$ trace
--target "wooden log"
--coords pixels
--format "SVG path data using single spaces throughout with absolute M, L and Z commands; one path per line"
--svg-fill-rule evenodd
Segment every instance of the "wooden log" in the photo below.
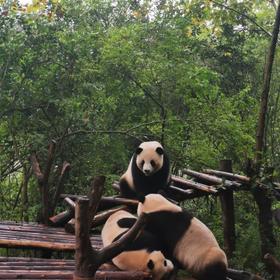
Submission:
M 11 263 L 15 264 L 20 263 L 24 263 L 32 265 L 32 263 L 59 263 L 63 264 L 68 263 L 73 263 L 74 265 L 74 260 L 70 259 L 49 259 L 38 258 L 20 257 L 0 257 L 0 265 L 3 263 Z
M 265 253 L 264 259 L 266 263 L 269 263 L 267 264 L 274 268 L 274 270 L 278 272 L 279 274 L 280 272 L 280 262 L 272 255 L 268 253 L 266 255 Z
M 66 244 L 54 242 L 41 241 L 23 240 L 1 240 L 0 238 L 0 246 L 6 248 L 20 247 L 21 248 L 41 248 L 53 250 L 69 251 L 73 251 L 75 248 L 75 244 L 70 244 L 64 243 Z
M 55 193 L 53 197 L 52 210 L 52 214 L 54 213 L 56 206 L 59 200 L 59 197 L 62 191 L 63 191 L 65 180 L 70 170 L 70 163 L 69 163 L 66 161 L 64 161 L 63 164 L 59 177 L 57 181 L 56 187 L 55 189 Z
M 223 230 L 224 244 L 224 248 L 227 255 L 230 259 L 233 255 L 234 250 L 235 252 L 235 218 L 233 192 L 230 188 L 220 193 L 220 199 L 222 211 Z M 221 160 L 220 163 L 220 170 L 223 171 L 228 172 L 232 172 L 232 161 L 230 160 Z
M 179 194 L 190 195 L 191 195 L 195 192 L 194 191 L 193 189 L 184 189 L 174 186 L 171 185 L 167 187 L 167 189 L 175 192 Z
M 103 209 L 101 210 L 112 208 L 112 207 L 122 205 L 122 204 L 128 206 L 136 206 L 137 208 L 138 202 L 137 200 L 123 198 L 116 196 L 110 196 L 108 197 L 102 197 L 100 201 L 98 210 L 100 211 L 101 207 Z M 78 199 L 82 198 L 86 198 L 86 196 L 79 195 L 65 194 L 61 194 L 60 197 L 63 198 L 67 197 L 75 201 Z
M 28 225 L 14 225 L 8 224 L 10 225 L 0 224 L 0 235 L 6 233 L 4 232 L 8 232 L 8 234 L 13 235 L 13 232 L 22 232 L 26 234 L 32 233 L 45 234 L 50 234 L 61 235 L 65 236 L 66 235 L 63 229 L 61 228 L 57 228 L 42 226 L 38 224 L 39 225 L 26 226 Z
M 132 206 L 137 207 L 138 205 L 138 201 L 133 199 L 129 199 L 113 196 L 109 197 L 102 197 L 100 202 L 100 206 L 104 206 L 103 207 L 106 205 L 113 207 L 114 206 L 124 205 L 128 206 Z
M 112 209 L 96 214 L 92 222 L 92 227 L 94 227 L 99 226 L 105 223 L 108 218 L 114 213 L 121 210 L 126 210 L 126 212 L 128 208 L 126 206 L 123 206 Z
M 218 192 L 217 189 L 212 186 L 210 186 L 199 183 L 183 178 L 173 175 L 172 174 L 171 179 L 174 182 L 175 186 L 185 187 L 186 188 L 190 188 L 208 193 L 212 194 L 216 194 Z
M 8 273 L 2 272 L 4 273 L 0 272 L 0 279 L 21 279 L 30 280 L 51 279 L 55 280 L 68 279 L 73 279 L 73 273 L 71 272 L 67 272 L 61 273 L 58 271 L 53 273 L 39 272 L 35 273 L 27 272 L 23 271 L 18 274 L 16 274 L 10 271 L 6 272 Z M 124 280 L 147 280 L 152 278 L 146 273 L 139 271 L 97 271 L 96 273 L 95 280 L 117 280 L 115 279 Z M 88 278 L 79 278 L 85 280 Z
M 70 208 L 71 209 L 62 212 L 56 215 L 49 218 L 49 219 L 52 223 L 52 226 L 64 226 L 74 217 L 75 203 L 73 200 L 68 197 L 66 197 L 65 196 L 64 201 Z
M 239 181 L 238 182 L 247 184 L 250 183 L 251 179 L 250 177 L 245 176 L 228 172 L 218 170 L 208 169 L 204 169 L 203 172 L 208 174 L 213 175 L 224 178 L 235 181 Z
M 68 194 L 60 194 L 60 198 L 64 199 L 65 198 L 67 197 L 74 201 L 75 201 L 81 198 L 87 198 L 87 197 L 86 195 L 82 195 Z
M 85 199 L 80 199 L 77 203 L 75 211 L 75 221 L 76 247 L 75 260 L 76 264 L 74 276 L 73 280 L 77 280 L 84 279 L 93 280 L 96 272 L 101 264 L 105 263 L 113 258 L 124 250 L 129 243 L 133 241 L 139 232 L 144 226 L 146 222 L 147 218 L 147 214 L 141 214 L 141 215 L 131 229 L 118 240 L 106 247 L 101 250 L 97 251 L 92 248 L 89 239 L 88 230 L 89 232 L 89 223 L 87 219 L 88 217 L 87 215 L 89 207 L 89 201 Z
M 75 215 L 75 234 L 76 238 L 75 263 L 75 271 L 73 279 L 76 280 L 82 279 L 82 278 L 94 280 L 94 276 L 95 272 L 93 267 L 92 262 L 96 262 L 97 254 L 92 248 L 90 243 L 89 234 L 89 221 L 88 217 L 89 207 L 89 199 L 79 199 L 76 204 Z
M 69 222 L 74 216 L 74 211 L 69 213 L 69 211 L 65 211 L 61 213 L 60 213 L 55 216 L 51 217 L 50 219 L 53 223 L 53 225 L 58 226 L 64 226 L 66 231 L 66 232 L 74 234 L 74 224 L 73 222 Z M 98 207 L 98 211 L 100 208 L 102 209 L 106 208 L 104 209 L 115 207 L 116 205 L 120 205 L 123 204 L 129 206 L 133 206 L 135 209 L 138 205 L 138 201 L 136 200 L 122 198 L 116 197 L 102 197 L 101 200 L 100 205 L 101 207 Z M 75 206 L 75 202 L 71 199 L 69 197 L 65 197 L 64 200 L 70 207 L 70 208 L 74 208 Z M 102 223 L 100 219 L 101 225 Z M 95 226 L 97 225 L 96 223 Z
M 120 189 L 119 182 L 115 181 L 116 182 L 113 182 L 112 186 L 114 190 L 115 190 L 119 193 L 120 193 Z
M 176 186 L 170 185 L 172 186 L 168 186 L 165 191 L 167 195 L 167 198 L 173 200 L 173 203 L 177 204 L 188 199 L 191 199 L 203 196 L 204 196 L 209 193 L 206 193 L 201 191 L 197 191 L 193 189 L 184 189 Z
M 228 268 L 227 273 L 227 277 L 234 280 L 266 280 L 261 277 L 255 274 L 250 273 L 246 271 L 237 270 Z
M 71 208 L 69 209 L 75 210 L 76 205 L 74 201 L 70 198 L 69 197 L 65 197 L 64 200 L 64 202 Z
M 72 210 L 67 210 L 49 218 L 52 224 L 50 225 L 55 226 L 64 226 L 74 215 L 74 211 Z
M 58 233 L 53 232 L 51 233 L 45 233 L 41 231 L 36 231 L 24 232 L 21 227 L 21 231 L 6 231 L 8 230 L 0 231 L 0 246 L 5 247 L 36 248 L 34 249 L 41 248 L 55 250 L 66 250 L 71 251 L 75 249 L 74 240 L 74 236 L 62 232 L 58 230 Z M 102 248 L 102 242 L 100 236 L 94 236 L 90 238 L 92 243 L 95 248 Z
M 218 185 L 222 185 L 229 188 L 234 187 L 240 187 L 241 185 L 240 183 L 228 180 L 226 180 L 219 178 L 215 176 L 209 175 L 191 170 L 189 169 L 185 169 L 184 168 L 183 173 L 196 178 L 203 181 L 208 183 Z
M 88 194 L 89 200 L 89 206 L 88 219 L 89 227 L 91 227 L 92 222 L 95 215 L 98 210 L 98 208 L 103 191 L 105 183 L 105 176 L 96 176 L 92 182 L 91 187 L 91 191 L 89 195 Z
M 72 218 L 71 220 L 67 222 L 64 226 L 65 232 L 72 234 L 75 234 L 75 218 Z

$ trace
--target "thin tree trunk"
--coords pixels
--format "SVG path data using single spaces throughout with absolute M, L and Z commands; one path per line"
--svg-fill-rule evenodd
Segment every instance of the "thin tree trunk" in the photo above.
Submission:
M 32 176 L 32 171 L 31 167 L 27 168 L 26 169 L 26 165 L 23 165 L 23 172 L 22 189 L 22 210 L 22 220 L 26 222 L 30 221 L 29 220 L 28 209 L 29 204 L 28 206 L 28 184 L 31 174 Z
M 258 125 L 256 139 L 256 156 L 255 158 L 257 171 L 258 173 L 262 161 L 263 155 L 264 146 L 265 138 L 265 127 L 268 107 L 268 103 L 271 77 L 272 73 L 272 68 L 274 60 L 276 47 L 278 38 L 280 23 L 280 5 L 278 5 L 275 22 L 273 31 L 272 35 L 272 39 L 268 54 L 264 72 L 264 81 L 262 90 L 261 101 L 261 106 L 259 114 Z
M 264 153 L 265 133 L 265 129 L 267 118 L 268 105 L 270 86 L 272 71 L 279 31 L 280 23 L 280 3 L 278 3 L 272 38 L 268 53 L 264 71 L 264 79 L 261 97 L 261 103 L 260 107 L 257 131 L 256 140 L 255 170 L 255 175 L 260 176 L 260 169 L 263 162 Z M 275 243 L 275 239 L 273 234 L 272 211 L 271 209 L 272 201 L 269 195 L 269 190 L 260 187 L 256 187 L 253 191 L 253 194 L 258 206 L 259 210 L 258 219 L 259 217 L 259 227 L 261 242 L 261 252 L 263 257 L 267 253 L 273 254 L 273 247 Z M 272 269 L 267 268 L 272 272 Z
M 220 194 L 221 207 L 222 209 L 223 224 L 224 246 L 225 251 L 228 257 L 231 258 L 235 249 L 235 223 L 234 206 L 233 191 L 229 189 L 224 191 Z M 232 174 L 232 164 L 231 160 L 221 160 L 220 163 L 220 168 L 218 168 L 222 171 L 231 172 Z

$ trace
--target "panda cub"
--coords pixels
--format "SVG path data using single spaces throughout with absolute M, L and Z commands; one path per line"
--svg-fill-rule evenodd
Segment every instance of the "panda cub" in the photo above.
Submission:
M 199 220 L 186 211 L 182 210 L 182 208 L 172 203 L 159 194 L 150 194 L 142 198 L 137 210 L 138 216 L 143 212 L 148 214 L 148 221 L 146 229 L 159 238 L 167 251 L 166 256 L 171 256 L 184 268 L 191 273 L 196 278 L 200 280 L 226 280 L 226 276 L 228 264 L 226 256 L 224 252 L 219 246 L 213 234 L 208 227 Z
M 173 269 L 173 264 L 170 260 L 166 259 L 160 250 L 160 246 L 156 237 L 150 233 L 143 230 L 129 246 L 126 250 L 111 260 L 120 270 L 139 270 L 151 273 L 154 279 L 158 280 L 169 275 Z M 131 228 L 136 221 L 135 216 L 128 212 L 123 210 L 120 210 L 109 217 L 102 230 L 101 235 L 104 246 L 107 246 L 117 240 Z
M 170 178 L 170 170 L 169 159 L 162 146 L 159 142 L 155 141 L 150 141 L 146 142 L 142 142 L 133 155 L 130 161 L 128 168 L 125 173 L 121 176 L 120 181 L 120 188 L 122 197 L 131 198 L 137 198 L 138 194 L 142 196 L 151 193 L 157 193 L 165 188 L 169 184 Z

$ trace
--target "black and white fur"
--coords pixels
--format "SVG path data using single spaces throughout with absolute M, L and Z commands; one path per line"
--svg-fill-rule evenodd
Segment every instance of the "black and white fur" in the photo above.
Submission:
M 199 220 L 186 211 L 182 210 L 182 208 L 172 203 L 159 194 L 150 194 L 142 198 L 142 202 L 139 203 L 137 211 L 138 215 L 143 212 L 148 214 L 148 223 L 146 229 L 158 237 L 166 248 L 166 256 L 172 256 L 179 264 L 182 267 L 191 273 L 196 278 L 200 280 L 226 280 L 226 274 L 228 265 L 226 256 L 224 252 L 219 246 L 213 234 L 208 227 Z
M 156 141 L 149 141 L 147 142 L 142 142 L 136 150 L 131 159 L 128 168 L 125 173 L 121 176 L 120 180 L 120 184 L 121 196 L 128 198 L 134 198 L 152 193 L 157 193 L 161 190 L 163 190 L 169 185 L 170 179 L 170 168 L 169 159 L 165 151 L 160 143 Z
M 173 264 L 170 260 L 166 259 L 160 250 L 160 245 L 156 237 L 143 229 L 133 242 L 128 246 L 126 250 L 111 260 L 120 270 L 139 270 L 151 273 L 154 279 L 158 280 L 168 276 L 174 268 Z M 124 210 L 120 210 L 109 217 L 102 230 L 101 235 L 104 246 L 107 246 L 119 239 L 122 235 L 126 233 L 131 226 L 136 222 L 136 217 Z

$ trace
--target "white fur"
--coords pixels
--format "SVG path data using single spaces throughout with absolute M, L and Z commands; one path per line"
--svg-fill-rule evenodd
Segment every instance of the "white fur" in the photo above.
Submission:
M 125 251 L 120 254 L 111 260 L 119 269 L 124 270 L 137 270 L 146 271 L 152 273 L 154 279 L 158 280 L 168 273 L 172 271 L 174 267 L 172 262 L 164 257 L 164 255 L 159 251 L 148 252 L 144 247 L 142 250 L 129 251 Z M 118 235 L 128 230 L 126 228 L 120 228 L 117 223 L 119 219 L 126 218 L 135 218 L 135 216 L 128 212 L 123 210 L 120 210 L 109 217 L 104 226 L 101 233 L 102 240 L 104 246 L 109 246 Z M 149 260 L 152 260 L 154 264 L 154 269 L 150 271 L 147 266 Z M 165 267 L 163 262 L 166 261 L 167 265 Z
M 138 156 L 137 154 L 136 163 L 137 167 L 147 176 L 150 176 L 156 172 L 162 167 L 163 163 L 163 155 L 159 155 L 156 151 L 156 149 L 160 147 L 161 148 L 163 149 L 162 145 L 159 142 L 155 141 L 150 141 L 146 142 L 142 142 L 139 147 L 143 149 L 143 150 Z M 151 160 L 155 161 L 155 166 L 151 166 Z M 142 161 L 144 161 L 144 165 L 142 165 Z
M 121 177 L 120 179 L 125 179 L 129 186 L 130 186 L 134 189 L 133 187 L 134 185 L 132 174 L 132 157 L 130 161 L 130 162 L 126 171 Z
M 106 246 L 110 245 L 117 236 L 126 231 L 127 231 L 127 228 L 120 228 L 117 223 L 117 221 L 123 218 L 135 218 L 135 216 L 128 212 L 123 210 L 119 210 L 110 216 L 103 227 L 101 234 L 103 245 Z
M 161 195 L 157 194 L 149 194 L 145 196 L 145 200 L 144 203 L 140 203 L 138 204 L 137 215 L 139 216 L 142 212 L 147 213 L 162 211 L 178 212 L 182 212 L 182 208 L 172 203 L 165 198 Z
M 190 226 L 180 240 L 178 240 L 173 252 L 173 256 L 183 264 L 186 269 L 193 273 L 197 273 L 208 264 L 217 261 L 222 261 L 227 267 L 227 259 L 225 253 L 219 246 L 214 235 L 208 227 L 196 218 L 192 218 Z M 172 203 L 159 194 L 150 194 L 145 197 L 145 201 L 138 204 L 137 214 L 140 215 L 142 212 L 147 213 L 152 213 L 162 211 L 181 212 L 182 208 Z
M 213 234 L 208 227 L 196 218 L 191 219 L 191 225 L 183 236 L 178 242 L 174 250 L 174 254 L 178 260 L 185 265 L 185 268 L 195 273 L 199 271 L 203 267 L 210 262 L 221 260 L 227 264 L 227 260 L 224 252 L 220 248 Z M 185 250 L 181 249 L 183 248 L 188 248 Z

